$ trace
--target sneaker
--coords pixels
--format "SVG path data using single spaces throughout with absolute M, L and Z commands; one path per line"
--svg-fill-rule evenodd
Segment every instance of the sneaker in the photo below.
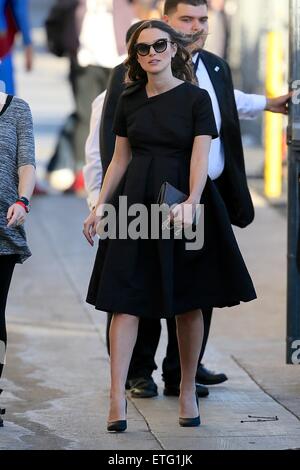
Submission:
M 75 178 L 73 183 L 69 188 L 64 191 L 65 194 L 74 194 L 80 197 L 85 197 L 86 193 L 84 181 L 83 173 L 82 169 L 75 174 Z

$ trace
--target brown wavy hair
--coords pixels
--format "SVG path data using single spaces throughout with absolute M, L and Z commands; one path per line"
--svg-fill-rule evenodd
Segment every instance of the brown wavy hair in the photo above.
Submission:
M 171 63 L 172 72 L 175 77 L 182 80 L 197 84 L 197 80 L 195 76 L 190 53 L 189 53 L 185 47 L 195 42 L 202 33 L 197 33 L 190 35 L 185 35 L 176 31 L 165 22 L 158 20 L 149 20 L 142 23 L 133 34 L 129 43 L 128 52 L 128 57 L 124 63 L 127 69 L 125 83 L 129 85 L 139 81 L 142 82 L 147 82 L 147 74 L 140 65 L 137 59 L 137 54 L 135 46 L 140 35 L 143 30 L 155 28 L 165 32 L 169 35 L 171 41 L 177 44 L 177 52 Z

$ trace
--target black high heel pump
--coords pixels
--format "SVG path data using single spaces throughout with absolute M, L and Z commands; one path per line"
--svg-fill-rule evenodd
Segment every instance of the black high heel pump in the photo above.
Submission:
M 107 424 L 107 431 L 112 432 L 124 432 L 127 428 L 127 420 L 119 420 L 115 421 L 109 422 Z M 127 415 L 127 400 L 126 398 L 125 407 L 125 412 Z
M 200 417 L 200 413 L 197 417 L 193 418 L 183 418 L 179 417 L 179 425 L 183 427 L 196 427 L 200 426 L 201 422 Z M 195 395 L 198 409 L 199 409 L 199 402 L 197 392 Z

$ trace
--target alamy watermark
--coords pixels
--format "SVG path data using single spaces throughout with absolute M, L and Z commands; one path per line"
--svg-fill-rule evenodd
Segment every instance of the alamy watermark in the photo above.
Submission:
M 294 92 L 292 96 L 292 103 L 295 105 L 299 105 L 300 103 L 300 80 L 294 80 L 292 83 L 291 87 Z
M 293 350 L 295 350 L 292 355 L 291 360 L 293 364 L 298 365 L 300 364 L 300 340 L 294 340 L 291 346 L 292 351 Z
M 186 250 L 191 251 L 200 250 L 204 244 L 204 205 L 200 204 L 185 204 L 181 206 L 182 211 L 177 211 L 177 216 L 172 220 L 170 216 L 170 209 L 174 209 L 177 205 L 169 207 L 167 204 L 153 204 L 149 207 L 139 203 L 128 205 L 127 200 L 127 196 L 120 196 L 119 200 L 118 213 L 112 204 L 104 204 L 98 207 L 97 214 L 101 214 L 101 219 L 97 227 L 97 233 L 101 239 L 130 239 L 134 240 L 143 239 L 150 239 L 154 240 L 163 239 L 184 239 L 186 242 Z M 183 216 L 186 223 L 182 223 Z M 182 218 L 178 217 L 181 212 Z

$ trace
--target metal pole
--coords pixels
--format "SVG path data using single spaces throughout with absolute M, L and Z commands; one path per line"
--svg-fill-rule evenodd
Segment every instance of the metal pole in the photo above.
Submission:
M 288 271 L 287 294 L 287 345 L 286 358 L 287 364 L 300 364 L 300 98 L 299 90 L 300 86 L 300 0 L 290 0 L 290 62 L 289 66 L 290 74 L 290 85 L 291 89 L 298 89 L 290 109 L 288 135 L 289 152 L 288 163 L 289 176 L 288 181 Z

